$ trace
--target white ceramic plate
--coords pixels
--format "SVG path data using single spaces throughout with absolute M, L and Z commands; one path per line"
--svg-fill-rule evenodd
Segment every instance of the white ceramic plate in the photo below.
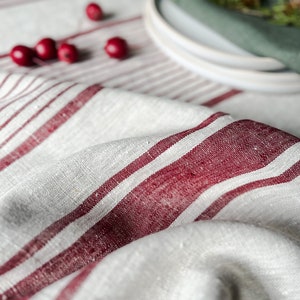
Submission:
M 201 58 L 221 65 L 250 70 L 260 70 L 267 71 L 284 69 L 285 67 L 282 63 L 272 58 L 256 56 L 238 47 L 205 25 L 200 22 L 195 20 L 186 13 L 170 0 L 148 0 L 147 5 L 146 14 L 152 21 L 155 25 L 155 27 L 165 34 L 170 39 L 179 46 Z
M 196 73 L 215 81 L 232 86 L 239 89 L 253 90 L 254 91 L 276 93 L 293 93 L 300 92 L 300 75 L 295 73 L 287 72 L 265 72 L 249 70 L 234 69 L 212 63 L 198 57 L 180 47 L 165 35 L 154 23 L 150 15 L 146 14 L 145 17 L 145 25 L 150 35 L 156 44 L 170 57 L 185 67 Z

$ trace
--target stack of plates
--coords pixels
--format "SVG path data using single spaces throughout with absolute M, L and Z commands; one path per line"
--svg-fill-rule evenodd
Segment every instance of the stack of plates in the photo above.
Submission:
M 146 27 L 150 35 L 157 45 L 169 56 L 180 64 L 204 77 L 241 89 L 252 90 L 261 92 L 282 93 L 293 93 L 300 92 L 300 75 L 294 72 L 285 69 L 284 65 L 278 61 L 272 58 L 256 56 L 236 46 L 208 27 L 200 22 L 193 19 L 170 0 L 148 0 L 145 12 L 145 21 Z

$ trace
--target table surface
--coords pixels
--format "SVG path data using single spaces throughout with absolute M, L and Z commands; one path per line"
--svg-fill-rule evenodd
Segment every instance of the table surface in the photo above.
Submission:
M 119 2 L 115 1 L 107 1 L 102 4 L 107 13 L 107 18 L 99 24 L 87 21 L 82 14 L 86 1 L 77 0 L 71 1 L 48 0 L 24 1 L 8 1 L 2 0 L 0 4 L 0 15 L 2 22 L 7 25 L 0 27 L 0 32 L 3 42 L 0 47 L 0 53 L 6 54 L 13 45 L 21 43 L 32 45 L 41 37 L 48 36 L 59 39 L 67 39 L 78 46 L 83 52 L 81 62 L 67 67 L 61 63 L 55 62 L 46 66 L 30 69 L 15 67 L 7 56 L 0 59 L 0 69 L 7 72 L 31 74 L 33 76 L 41 76 L 45 78 L 59 78 L 59 80 L 75 81 L 89 84 L 98 83 L 106 87 L 119 88 L 130 91 L 213 107 L 217 110 L 228 112 L 236 118 L 247 118 L 263 122 L 284 130 L 297 136 L 300 136 L 300 121 L 298 117 L 300 94 L 279 95 L 238 90 L 212 81 L 195 74 L 185 69 L 167 57 L 157 47 L 151 40 L 146 31 L 143 21 L 143 11 L 145 7 L 145 1 L 141 0 Z M 109 60 L 103 51 L 104 42 L 113 35 L 119 35 L 127 39 L 131 48 L 131 56 L 126 60 L 120 62 Z

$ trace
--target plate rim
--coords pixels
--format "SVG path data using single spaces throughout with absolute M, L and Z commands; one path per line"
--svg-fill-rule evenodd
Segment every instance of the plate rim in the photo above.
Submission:
M 287 94 L 288 93 L 300 93 L 300 75 L 295 73 L 284 73 L 284 77 L 279 73 L 272 73 L 249 70 L 232 69 L 214 64 L 214 63 L 205 61 L 179 48 L 172 42 L 166 42 L 164 38 L 160 37 L 162 32 L 155 32 L 155 27 L 151 22 L 150 16 L 145 16 L 144 20 L 147 31 L 156 44 L 170 57 L 174 59 L 178 63 L 195 72 L 211 80 L 240 89 L 246 90 L 250 90 L 258 92 L 275 93 Z
M 245 69 L 261 71 L 277 71 L 286 68 L 282 63 L 275 59 L 270 57 L 248 56 L 227 53 L 210 47 L 197 42 L 188 37 L 181 33 L 172 26 L 167 21 L 160 12 L 158 6 L 162 0 L 148 0 L 146 5 L 147 9 L 146 8 L 145 14 L 149 16 L 168 36 L 174 42 L 195 55 L 208 60 L 212 62 L 239 69 Z

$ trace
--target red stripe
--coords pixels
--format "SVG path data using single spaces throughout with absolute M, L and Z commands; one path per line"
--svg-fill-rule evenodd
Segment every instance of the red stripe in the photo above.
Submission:
M 205 86 L 210 84 L 210 82 L 206 80 L 203 81 L 199 83 L 195 83 L 191 86 L 187 85 L 187 87 L 180 90 L 180 92 L 173 96 L 172 95 L 172 99 L 178 99 L 188 91 L 192 89 L 195 89 L 193 90 L 206 87 Z M 207 90 L 203 91 L 198 91 L 202 94 L 207 92 Z M 190 100 L 188 99 L 183 102 L 190 102 Z M 212 89 L 214 89 L 217 87 L 213 86 Z
M 7 103 L 0 108 L 0 112 L 9 106 L 13 103 L 22 98 L 25 97 L 30 94 L 39 89 L 42 85 L 46 83 L 46 81 L 43 82 L 37 86 L 32 90 L 29 92 L 25 94 L 22 94 L 16 98 L 13 98 L 13 100 Z M 23 91 L 23 92 L 27 90 L 31 85 L 31 84 Z
M 119 77 L 121 75 L 120 70 L 124 70 L 124 66 L 128 71 L 128 65 L 132 65 L 130 59 L 123 62 L 126 65 L 120 64 L 120 63 L 107 58 L 107 56 L 104 56 L 99 59 L 94 59 L 99 58 L 99 54 L 98 57 L 96 57 L 92 60 L 87 64 L 83 62 L 84 71 L 80 68 L 73 71 L 71 76 L 65 76 L 65 80 L 71 81 L 75 81 L 80 79 L 88 80 L 91 76 L 93 80 L 96 77 L 98 82 L 103 82 L 109 74 L 111 80 Z M 157 56 L 158 53 L 154 52 L 144 54 L 140 56 L 143 60 L 143 62 L 152 60 L 153 64 L 153 57 Z M 78 71 L 74 76 L 74 71 Z M 69 75 L 70 71 L 65 74 Z M 160 61 L 155 61 L 158 62 Z
M 55 131 L 59 128 L 66 122 L 90 100 L 95 94 L 101 90 L 101 87 L 98 85 L 92 85 L 79 94 L 63 108 L 41 127 L 32 134 L 32 135 L 13 151 L 0 160 L 0 171 L 4 170 L 7 167 L 19 159 L 30 152 L 39 145 L 45 140 Z
M 94 75 L 94 70 L 105 70 L 109 71 L 110 69 L 109 67 L 114 64 L 115 61 L 109 60 L 107 60 L 107 56 L 103 56 L 105 55 L 101 53 L 98 53 L 95 55 L 92 53 L 88 60 L 84 61 L 79 65 L 74 64 L 74 65 L 69 66 L 66 70 L 65 66 L 61 66 L 59 65 L 52 68 L 51 73 L 52 78 L 54 79 L 58 76 L 66 81 L 75 81 L 79 79 L 85 78 L 88 74 L 96 77 L 99 75 L 95 74 Z M 103 62 L 108 62 L 108 64 L 103 64 Z M 70 76 L 67 75 L 72 75 Z
M 207 95 L 208 94 L 214 91 L 216 91 L 219 93 L 223 92 L 217 90 L 221 87 L 219 85 L 212 82 L 210 82 L 206 80 L 207 86 L 203 89 L 199 91 L 196 91 L 196 93 L 194 93 L 184 101 L 189 103 L 192 102 L 195 104 L 200 104 L 201 106 L 201 101 L 203 101 L 203 100 L 204 94 L 206 98 L 208 98 Z M 200 99 L 198 98 L 201 97 Z
M 58 40 L 58 43 L 66 42 L 76 38 L 82 36 L 89 34 L 102 29 L 111 27 L 119 25 L 126 23 L 131 22 L 142 19 L 142 16 L 138 15 L 127 19 L 115 21 L 107 22 L 98 26 L 94 27 L 91 29 L 77 33 L 77 34 L 70 35 L 60 40 Z M 0 54 L 0 59 L 4 58 L 9 57 L 9 53 L 5 53 L 1 55 Z M 33 1 L 35 0 L 30 0 Z
M 213 98 L 208 101 L 207 101 L 201 104 L 208 107 L 212 107 L 234 96 L 238 94 L 242 93 L 242 91 L 233 89 L 219 96 Z
M 149 61 L 149 63 L 139 67 L 136 72 L 134 72 L 135 77 L 139 79 L 144 79 L 141 81 L 133 81 L 133 77 L 125 77 L 123 81 L 119 82 L 117 86 L 113 86 L 116 87 L 121 87 L 130 84 L 130 90 L 135 90 L 139 88 L 139 87 L 143 87 L 145 86 L 145 82 L 147 82 L 147 86 L 150 79 L 151 83 L 156 80 L 158 79 L 162 79 L 169 74 L 174 74 L 174 68 L 170 70 L 167 70 L 167 68 L 175 66 L 169 61 L 158 59 L 160 60 L 154 63 L 159 63 L 154 65 L 153 61 Z M 144 76 L 145 68 L 146 66 L 147 68 L 147 72 L 148 78 Z M 154 74 L 159 76 L 151 76 L 150 78 L 149 73 L 153 75 Z M 150 92 L 154 88 L 149 87 Z M 139 72 L 140 69 L 143 72 Z M 144 74 L 142 75 L 142 77 L 140 73 Z M 162 71 L 164 70 L 165 72 Z
M 60 92 L 36 112 L 27 120 L 16 130 L 9 136 L 0 144 L 0 148 L 1 148 L 7 144 L 11 139 L 23 129 L 32 121 L 37 117 L 47 108 L 54 102 L 58 99 L 69 90 L 78 84 L 75 83 L 67 87 Z M 20 113 L 20 110 L 17 112 Z M 1 127 L 0 125 L 0 129 L 2 129 Z M 21 111 L 23 109 L 22 107 Z
M 163 61 L 162 57 L 153 57 L 155 58 L 151 57 L 154 60 L 147 60 L 147 64 L 145 61 L 144 63 L 133 68 L 131 64 L 125 65 L 125 66 L 122 70 L 122 72 L 121 73 L 119 68 L 118 71 L 118 73 L 114 74 L 110 74 L 113 72 L 110 72 L 106 75 L 110 75 L 107 77 L 103 76 L 105 77 L 102 79 L 101 78 L 101 83 L 104 83 L 117 78 L 119 79 L 123 76 L 125 76 L 125 80 L 129 74 L 135 74 L 139 71 L 141 71 L 144 75 L 145 67 L 147 67 L 157 63 L 161 63 Z
M 262 187 L 275 185 L 288 182 L 294 179 L 300 175 L 300 162 L 298 162 L 295 164 L 285 172 L 278 176 L 265 179 L 258 180 L 244 185 L 237 188 L 223 195 L 214 202 L 204 211 L 197 218 L 195 221 L 212 219 L 214 217 L 227 205 L 237 197 L 252 190 L 257 189 Z
M 137 171 L 142 167 L 148 164 L 184 137 L 208 125 L 224 114 L 220 113 L 216 113 L 203 122 L 199 125 L 193 128 L 166 138 L 159 142 L 145 153 L 109 179 L 101 186 L 80 205 L 74 210 L 64 217 L 52 224 L 30 242 L 20 251 L 6 263 L 0 267 L 0 275 L 10 270 L 28 258 L 29 254 L 32 255 L 42 248 L 47 242 L 68 225 L 77 219 L 88 213 L 98 202 L 121 182 Z
M 63 83 L 61 82 L 59 82 L 49 87 L 38 95 L 26 103 L 19 109 L 13 113 L 13 115 L 9 117 L 5 122 L 0 125 L 0 130 L 2 130 L 4 128 L 16 117 L 27 107 L 35 101 L 39 99 L 43 94 L 49 91 L 55 87 Z
M 151 78 L 151 86 L 145 89 L 143 89 L 143 93 L 149 93 L 153 92 L 154 88 L 156 90 L 158 90 L 167 86 L 166 85 L 170 84 L 176 80 L 179 80 L 184 78 L 185 74 L 180 73 L 178 72 L 179 70 L 178 66 L 175 66 L 175 68 L 173 68 L 169 69 L 165 72 L 160 71 L 161 68 L 155 70 L 157 74 L 157 76 Z M 146 79 L 140 83 L 136 84 L 133 88 L 136 90 L 138 90 L 143 87 L 145 87 L 145 80 L 146 82 L 150 79 Z M 174 67 L 173 62 L 169 62 L 167 63 L 171 63 L 170 67 Z M 165 69 L 164 65 L 162 69 Z M 164 80 L 162 80 L 166 78 L 168 79 Z
M 56 300 L 71 300 L 77 292 L 81 286 L 82 282 L 84 282 L 88 277 L 97 265 L 97 262 L 95 262 L 90 264 L 81 270 L 79 274 L 75 277 L 67 284 L 56 298 Z
M 277 157 L 278 155 L 297 142 L 297 138 L 281 132 L 268 126 L 250 121 L 239 121 L 229 125 L 215 133 L 178 160 L 151 176 L 130 192 L 114 209 L 91 228 L 70 247 L 49 261 L 4 294 L 9 297 L 14 295 L 14 289 L 19 290 L 23 295 L 34 293 L 55 280 L 83 267 L 91 262 L 102 258 L 112 251 L 136 239 L 165 228 L 169 226 L 201 193 L 215 184 L 227 179 L 264 167 Z M 84 205 L 81 209 L 85 209 Z
M 9 57 L 9 53 L 5 53 L 7 54 L 2 54 L 0 55 L 0 59 L 6 58 Z
M 142 16 L 140 15 L 126 19 L 122 20 L 117 20 L 109 22 L 96 26 L 91 29 L 74 34 L 67 37 L 59 41 L 60 42 L 65 42 L 78 37 L 89 34 L 102 29 L 111 27 L 131 22 L 142 19 Z
M 16 1 L 10 0 L 8 3 L 8 1 L 5 3 L 1 3 L 0 1 L 0 7 L 1 9 L 9 7 L 18 5 L 22 4 L 26 4 L 31 2 L 42 1 L 40 0 L 14 0 Z
M 19 95 L 24 93 L 37 79 L 38 78 L 33 78 L 33 80 L 29 82 L 30 83 L 23 88 L 23 89 L 13 96 L 13 99 L 17 97 Z M 22 78 L 26 76 L 25 75 L 26 75 L 28 74 L 24 74 L 24 76 L 22 76 L 19 80 L 19 81 L 14 87 L 11 91 L 12 91 L 18 86 L 21 81 Z M 6 99 L 8 95 L 6 95 L 5 97 Z M 5 96 L 1 97 L 4 98 L 4 97 Z
M 56 78 L 58 74 L 61 80 L 63 75 L 65 80 L 73 80 L 82 79 L 86 79 L 84 74 L 93 74 L 93 78 L 99 76 L 93 70 L 98 69 L 102 71 L 105 69 L 109 70 L 112 65 L 117 67 L 116 61 L 109 60 L 105 52 L 99 52 L 99 42 L 91 44 L 87 50 L 89 51 L 88 55 L 88 59 L 84 59 L 84 52 L 81 58 L 82 60 L 80 65 L 74 64 L 66 68 L 62 65 L 56 63 L 52 68 L 51 73 L 51 77 Z M 131 44 L 130 47 L 133 51 L 137 50 L 136 47 L 142 47 L 145 45 L 140 45 L 141 41 L 144 37 L 138 37 L 139 44 L 135 45 Z M 42 75 L 45 73 L 49 73 L 49 69 L 41 68 L 46 70 L 46 72 L 38 72 L 38 75 Z M 147 50 L 149 50 L 149 42 L 148 44 Z M 82 73 L 83 69 L 87 72 Z M 73 76 L 64 76 L 71 74 Z M 98 82 L 102 82 L 99 79 Z M 36 76 L 37 72 L 34 73 Z M 101 63 L 105 62 L 105 64 Z M 92 68 L 89 67 L 92 66 Z
M 1 89 L 3 87 L 6 82 L 12 74 L 10 73 L 9 75 L 8 73 L 2 81 L 0 85 Z
M 214 114 L 197 126 L 191 129 L 170 136 L 160 141 L 146 152 L 112 177 L 103 184 L 80 205 L 74 210 L 64 217 L 52 224 L 30 242 L 27 245 L 8 261 L 0 267 L 0 275 L 4 274 L 26 260 L 44 246 L 47 242 L 68 225 L 77 219 L 85 215 L 112 190 L 120 183 L 144 166 L 148 164 L 179 141 L 190 134 L 207 126 L 220 117 L 224 115 L 222 112 Z M 62 269 L 61 277 L 65 275 Z M 54 276 L 52 279 L 55 280 Z M 40 281 L 41 285 L 42 281 Z
M 7 90 L 7 93 L 2 96 L 1 96 L 0 100 L 5 98 L 10 95 L 12 91 L 14 91 L 18 86 L 22 80 L 26 75 L 26 73 L 22 75 L 19 78 L 12 87 L 8 92 Z
M 15 95 L 13 99 L 18 96 L 21 95 L 23 96 L 24 94 L 33 84 L 35 82 L 38 80 L 38 77 L 34 77 L 33 80 L 30 81 L 28 85 L 24 87 L 24 89 L 20 91 L 20 92 Z

